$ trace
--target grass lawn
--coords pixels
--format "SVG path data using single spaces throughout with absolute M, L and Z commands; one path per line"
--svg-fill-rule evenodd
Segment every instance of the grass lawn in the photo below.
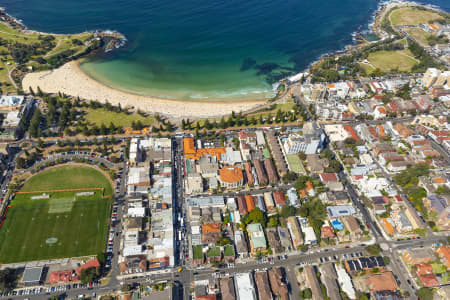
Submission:
M 201 245 L 197 245 L 192 247 L 193 253 L 193 259 L 203 259 L 202 245 L 201 247 Z
M 90 108 L 86 110 L 87 114 L 85 116 L 86 121 L 92 124 L 99 126 L 103 123 L 105 126 L 109 126 L 110 123 L 113 122 L 115 126 L 126 127 L 131 127 L 131 124 L 134 120 L 135 122 L 141 120 L 142 124 L 146 126 L 152 125 L 157 122 L 153 117 L 149 116 L 150 117 L 143 117 L 137 113 L 129 114 L 123 113 L 119 113 L 108 111 L 103 108 L 97 109 L 92 109 Z
M 101 191 L 93 191 L 94 195 L 76 196 L 76 192 L 67 191 L 65 192 L 52 192 L 49 199 L 31 199 L 32 196 L 41 195 L 41 193 L 17 194 L 9 209 L 4 223 L 0 231 L 0 263 L 9 263 L 36 260 L 95 255 L 104 251 L 105 244 L 108 228 L 108 221 L 111 202 L 109 198 L 104 198 Z M 105 188 L 104 196 L 111 196 L 112 188 L 108 179 L 99 171 L 91 167 L 66 165 L 46 170 L 30 178 L 20 191 L 25 192 L 52 189 L 68 189 Z
M 422 44 L 428 46 L 429 44 L 427 38 L 432 35 L 419 28 L 408 28 L 404 30 L 414 38 Z
M 8 69 L 5 63 L 1 61 L 0 62 L 0 82 L 1 84 L 0 89 L 1 89 L 3 93 L 10 92 L 15 92 L 15 90 L 14 86 L 10 81 L 8 75 Z M 12 68 L 12 66 L 9 67 Z
M 432 20 L 441 19 L 443 18 L 438 14 L 430 11 L 421 10 L 411 7 L 404 7 L 402 8 L 396 9 L 391 13 L 390 18 L 392 25 L 412 25 L 427 24 Z
M 25 34 L 11 27 L 4 23 L 0 23 L 0 38 L 2 38 L 6 40 L 13 40 L 21 43 L 28 44 L 39 42 L 38 38 L 38 34 Z
M 289 102 L 281 104 L 275 104 L 271 105 L 266 108 L 257 111 L 253 113 L 248 114 L 249 117 L 254 116 L 258 116 L 261 114 L 265 117 L 266 117 L 271 113 L 273 117 L 275 116 L 278 110 L 280 110 L 283 112 L 289 112 L 295 108 L 295 104 L 291 101 L 289 101 Z
M 387 72 L 393 69 L 397 69 L 400 71 L 410 71 L 414 65 L 418 63 L 413 57 L 412 53 L 407 49 L 403 50 L 393 51 L 379 51 L 370 53 L 368 57 L 368 61 L 376 68 L 380 68 L 382 71 Z
M 433 272 L 436 274 L 441 274 L 446 272 L 447 271 L 446 266 L 441 263 L 434 263 L 432 264 Z
M 300 174 L 306 174 L 306 172 L 302 164 L 298 155 L 292 154 L 293 155 L 288 155 L 286 156 L 288 163 L 289 166 L 293 172 Z
M 213 257 L 220 257 L 221 253 L 220 248 L 218 247 L 214 247 L 210 248 L 207 252 L 206 255 L 208 258 Z

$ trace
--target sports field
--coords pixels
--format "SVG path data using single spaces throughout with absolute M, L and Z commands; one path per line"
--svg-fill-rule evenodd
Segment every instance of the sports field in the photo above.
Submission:
M 413 25 L 426 24 L 433 20 L 440 19 L 444 19 L 439 14 L 431 11 L 425 10 L 421 10 L 416 8 L 410 7 L 402 7 L 404 8 L 394 9 L 390 15 L 390 18 L 392 25 Z
M 46 170 L 32 177 L 28 180 L 12 202 L 0 231 L 0 263 L 8 263 L 37 260 L 94 255 L 103 252 L 107 234 L 112 192 L 111 182 L 98 170 L 88 166 L 72 165 L 64 165 L 59 167 Z M 71 191 L 62 191 L 54 192 L 54 190 L 68 190 L 75 189 Z
M 413 55 L 408 49 L 403 50 L 391 51 L 379 51 L 370 53 L 367 59 L 371 65 L 375 68 L 380 68 L 382 71 L 387 72 L 397 68 L 400 71 L 411 71 L 412 67 L 419 62 L 413 57 Z

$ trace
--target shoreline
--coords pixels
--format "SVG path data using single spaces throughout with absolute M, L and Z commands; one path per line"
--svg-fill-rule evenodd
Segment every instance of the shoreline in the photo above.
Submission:
M 26 91 L 31 87 L 36 92 L 38 85 L 42 91 L 49 93 L 56 93 L 60 92 L 65 94 L 83 99 L 98 101 L 104 103 L 107 101 L 114 105 L 120 105 L 123 107 L 129 107 L 168 116 L 172 118 L 197 117 L 206 117 L 204 118 L 218 117 L 236 112 L 243 112 L 265 104 L 267 99 L 262 100 L 230 101 L 187 101 L 167 99 L 134 94 L 115 89 L 101 83 L 90 77 L 80 69 L 77 61 L 71 61 L 54 70 L 26 74 L 22 82 L 23 89 Z M 204 104 L 208 104 L 207 108 Z
M 88 100 L 95 100 L 104 103 L 108 101 L 113 104 L 131 107 L 153 113 L 157 113 L 173 118 L 191 117 L 204 118 L 218 117 L 230 114 L 232 111 L 243 112 L 266 106 L 270 98 L 261 99 L 237 100 L 221 100 L 215 101 L 211 99 L 205 100 L 200 99 L 186 100 L 173 99 L 142 95 L 113 87 L 90 76 L 80 68 L 79 61 L 72 61 L 54 70 L 28 74 L 23 78 L 22 85 L 26 92 L 31 86 L 35 91 L 38 86 L 45 92 L 54 93 L 58 92 Z M 366 25 L 372 33 L 376 33 L 383 41 L 387 33 L 379 27 L 385 15 L 390 9 L 399 6 L 420 6 L 438 11 L 442 10 L 435 7 L 411 1 L 404 1 L 392 0 L 392 1 L 379 1 L 377 8 L 369 19 Z M 322 54 L 308 65 L 303 72 L 310 73 L 311 69 L 325 58 L 340 55 L 346 55 L 365 45 L 370 42 L 348 44 L 344 48 Z M 282 82 L 287 79 L 278 81 Z
M 86 72 L 82 70 L 81 66 L 83 58 L 77 59 L 79 60 L 71 61 L 74 63 L 72 67 L 82 74 L 87 77 L 91 80 L 101 85 L 116 91 L 135 96 L 148 97 L 148 98 L 157 99 L 164 101 L 172 101 L 186 103 L 191 103 L 195 102 L 204 103 L 212 103 L 225 104 L 227 103 L 232 104 L 238 102 L 244 102 L 248 101 L 253 102 L 260 102 L 267 101 L 273 97 L 262 98 L 242 99 L 237 99 L 238 96 L 235 95 L 236 99 L 231 99 L 227 100 L 221 99 L 214 100 L 214 97 L 202 97 L 186 99 L 180 99 L 162 96 L 152 96 L 115 87 L 111 85 L 93 77 Z

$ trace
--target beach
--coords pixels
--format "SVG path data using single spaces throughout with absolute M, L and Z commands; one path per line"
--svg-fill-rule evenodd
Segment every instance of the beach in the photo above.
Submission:
M 139 109 L 153 114 L 157 113 L 173 119 L 188 118 L 207 118 L 218 117 L 236 112 L 244 112 L 264 104 L 267 100 L 223 101 L 182 101 L 165 99 L 138 95 L 121 91 L 107 86 L 91 78 L 82 71 L 79 67 L 78 62 L 72 61 L 54 70 L 32 73 L 27 74 L 23 79 L 22 84 L 24 91 L 28 91 L 30 87 L 36 92 L 38 86 L 43 92 L 50 93 L 56 93 L 60 92 L 72 96 L 88 100 L 95 100 L 103 103 L 108 102 L 114 105 L 119 105 L 135 109 Z

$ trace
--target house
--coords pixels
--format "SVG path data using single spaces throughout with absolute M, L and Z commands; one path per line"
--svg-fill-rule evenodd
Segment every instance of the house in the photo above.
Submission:
M 249 187 L 253 187 L 255 183 L 255 180 L 253 175 L 251 163 L 250 162 L 246 162 L 244 165 L 246 177 L 247 179 L 247 183 Z
M 433 269 L 431 265 L 426 263 L 419 263 L 421 264 L 417 264 L 414 266 L 416 269 L 416 275 L 419 276 L 433 274 Z
M 331 300 L 340 300 L 341 298 L 340 293 L 340 289 L 337 282 L 337 276 L 333 263 L 325 263 L 321 268 L 321 276 L 320 278 L 326 288 L 328 298 Z
M 271 158 L 265 158 L 264 161 L 264 166 L 268 176 L 269 182 L 271 184 L 277 184 L 279 180 L 275 166 Z
M 279 253 L 283 252 L 280 239 L 277 231 L 276 227 L 270 227 L 266 229 L 266 230 L 268 242 L 270 247 L 274 253 Z
M 283 154 L 277 138 L 275 135 L 274 131 L 269 131 L 266 136 L 270 147 L 272 151 L 272 154 L 279 171 L 281 175 L 282 176 L 288 172 L 288 167 Z M 267 172 L 270 172 L 267 170 L 266 161 L 265 163 L 265 164 Z
M 139 273 L 146 272 L 148 268 L 147 265 L 148 265 L 147 260 L 145 255 L 142 255 L 138 256 L 126 257 L 124 261 L 119 264 L 120 273 L 122 274 Z M 154 269 L 162 267 L 165 263 L 156 262 L 155 260 L 151 260 L 151 264 L 152 264 Z
M 338 277 L 338 282 L 342 290 L 348 295 L 350 299 L 356 299 L 356 294 L 351 278 L 347 273 L 345 269 L 339 264 L 334 264 L 335 269 Z
M 321 200 L 327 203 L 334 205 L 344 205 L 348 203 L 350 199 L 346 191 L 337 191 L 335 192 L 329 192 L 323 193 L 319 196 Z
M 250 224 L 247 226 L 247 230 L 250 242 L 251 253 L 255 255 L 256 253 L 257 252 L 266 251 L 267 247 L 266 239 L 265 238 L 264 231 L 260 223 L 256 223 L 254 224 Z
M 235 287 L 234 282 L 232 278 L 221 278 L 220 281 L 219 286 L 220 284 L 220 289 L 222 297 L 222 299 L 232 300 L 236 300 Z
M 352 216 L 345 216 L 341 218 L 345 226 L 350 233 L 350 236 L 353 242 L 361 240 L 362 236 L 363 236 L 363 232 L 356 218 Z
M 252 161 L 255 168 L 259 185 L 260 186 L 264 186 L 268 184 L 268 179 L 265 171 L 263 165 L 260 160 L 254 160 Z
M 269 279 L 271 288 L 274 295 L 277 299 L 284 300 L 289 300 L 288 286 L 287 285 L 284 281 L 285 281 L 283 277 L 283 273 L 280 267 L 274 267 L 276 268 L 269 269 L 268 273 L 269 275 Z
M 450 247 L 448 246 L 442 246 L 438 248 L 436 252 L 440 259 L 442 263 L 446 266 L 449 271 L 450 269 Z
M 277 207 L 280 208 L 286 205 L 286 199 L 284 193 L 281 191 L 276 191 L 272 193 L 274 194 L 273 195 L 274 201 Z
M 311 289 L 312 297 L 313 300 L 324 300 L 324 297 L 321 290 L 316 271 L 315 271 L 314 267 L 310 266 L 304 266 L 302 274 L 304 278 L 305 284 L 307 286 Z
M 247 208 L 247 202 L 245 198 L 245 196 L 239 195 L 237 198 L 237 202 L 240 215 L 243 216 L 244 216 L 249 212 Z
M 300 225 L 298 222 L 297 217 L 293 216 L 287 218 L 287 225 L 293 244 L 294 248 L 296 248 L 296 249 L 303 244 L 303 236 Z
M 394 129 L 399 136 L 405 139 L 414 134 L 414 131 L 408 128 L 404 125 L 401 123 L 397 123 L 394 125 Z
M 220 239 L 221 233 L 221 224 L 204 224 L 201 226 L 202 230 L 202 235 L 201 239 L 203 244 L 214 244 Z
M 436 275 L 432 274 L 430 274 L 428 275 L 421 276 L 420 275 L 419 280 L 422 286 L 429 288 L 431 288 L 436 287 L 440 285 L 439 281 L 437 279 Z
M 398 286 L 392 272 L 383 272 L 385 273 L 371 275 L 365 279 L 367 285 L 370 291 L 371 292 L 386 291 L 384 290 L 396 291 L 398 288 Z
M 427 209 L 431 210 L 439 214 L 441 212 L 445 210 L 448 206 L 448 202 L 446 198 L 435 194 L 434 194 L 427 196 L 423 201 Z
M 245 200 L 248 213 L 249 212 L 250 212 L 254 209 L 255 209 L 254 197 L 251 195 L 245 195 Z
M 426 111 L 430 109 L 433 105 L 434 104 L 432 98 L 428 95 L 419 95 L 419 96 L 415 98 L 413 102 L 416 106 L 416 108 L 420 111 Z
M 272 211 L 275 207 L 275 204 L 273 199 L 272 194 L 271 192 L 266 192 L 262 195 L 264 196 L 264 200 L 265 206 L 268 211 Z
M 242 169 L 232 166 L 228 166 L 219 170 L 219 179 L 221 186 L 230 189 L 235 189 L 243 185 L 243 174 Z
M 324 172 L 324 168 L 329 166 L 328 165 L 329 163 L 327 158 L 321 159 L 320 156 L 317 154 L 313 154 L 311 155 L 307 155 L 307 164 L 309 169 L 312 173 L 319 174 Z
M 247 257 L 248 255 L 248 246 L 245 238 L 243 232 L 239 230 L 235 230 L 234 233 L 234 244 L 235 242 L 237 252 L 239 257 Z
M 385 108 L 383 106 L 380 106 L 376 107 L 373 113 L 374 117 L 374 119 L 378 120 L 381 119 L 385 118 L 387 116 L 387 112 Z
M 258 291 L 258 295 L 260 300 L 273 300 L 272 295 L 269 283 L 269 279 L 268 275 L 266 271 L 258 271 L 260 272 L 255 272 L 254 274 L 256 285 Z M 226 299 L 228 298 L 224 298 L 222 299 Z
M 292 249 L 292 242 L 290 236 L 289 230 L 288 228 L 284 228 L 280 226 L 278 226 L 277 229 L 280 242 L 285 251 L 291 251 Z
M 332 226 L 328 225 L 325 225 L 321 227 L 321 237 L 322 239 L 326 238 L 330 238 L 330 239 L 335 237 L 334 231 Z
M 242 299 L 255 300 L 257 299 L 253 281 L 251 273 L 239 273 L 235 275 L 235 279 L 236 293 L 237 299 Z
M 432 250 L 428 248 L 419 248 L 417 249 L 410 250 L 406 250 L 403 254 L 403 258 L 407 264 L 413 264 L 426 263 L 434 259 L 434 254 Z
M 329 182 L 335 182 L 339 181 L 338 177 L 336 173 L 322 173 L 318 175 L 320 176 L 319 177 L 322 182 L 323 183 L 325 184 Z

